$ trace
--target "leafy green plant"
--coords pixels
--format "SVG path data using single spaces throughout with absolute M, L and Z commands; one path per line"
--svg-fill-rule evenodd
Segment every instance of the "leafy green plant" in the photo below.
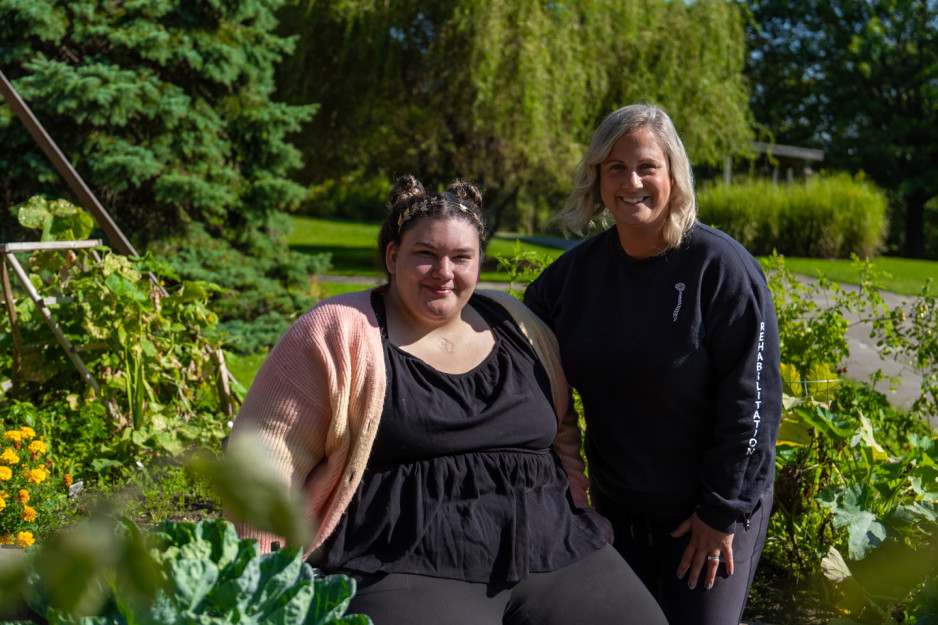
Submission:
M 869 323 L 882 354 L 919 354 L 926 365 L 935 362 L 930 334 L 934 327 L 927 288 L 909 309 L 921 313 L 921 325 L 908 320 L 903 308 L 888 310 L 877 290 L 878 275 L 871 263 L 854 260 L 861 288 L 848 291 L 824 279 L 802 285 L 787 272 L 782 259 L 773 255 L 767 269 L 777 311 L 784 363 L 782 367 L 785 409 L 778 439 L 775 507 L 764 557 L 770 565 L 808 583 L 826 579 L 829 604 L 846 617 L 840 623 L 893 623 L 936 572 L 938 554 L 938 444 L 934 433 L 922 417 L 928 412 L 899 413 L 868 383 L 843 384 L 835 369 L 847 353 L 843 335 L 851 321 Z M 927 384 L 916 406 L 928 405 Z
M 779 329 L 781 361 L 792 365 L 799 371 L 808 371 L 814 365 L 838 365 L 848 355 L 849 349 L 845 335 L 849 322 L 841 305 L 828 301 L 827 305 L 820 303 L 825 299 L 838 296 L 841 292 L 835 283 L 825 281 L 807 282 L 800 280 L 788 270 L 782 256 L 774 253 L 764 261 L 769 287 L 772 293 Z M 820 297 L 829 288 L 833 291 Z
M 165 522 L 144 534 L 127 519 L 120 522 L 110 544 L 98 557 L 106 566 L 91 566 L 83 560 L 102 539 L 87 528 L 61 536 L 31 557 L 26 595 L 30 609 L 53 625 L 83 623 L 87 625 L 121 623 L 157 624 L 220 623 L 301 625 L 370 625 L 371 620 L 363 615 L 345 615 L 349 600 L 355 591 L 355 580 L 339 575 L 316 577 L 312 568 L 303 561 L 298 548 L 292 547 L 261 555 L 254 540 L 239 540 L 232 525 L 221 519 L 189 523 Z M 61 587 L 66 578 L 54 572 L 52 566 L 82 574 L 69 580 L 73 588 Z M 59 548 L 58 555 L 48 551 L 54 547 Z
M 551 260 L 547 255 L 540 256 L 533 250 L 525 250 L 519 241 L 516 240 L 511 254 L 505 254 L 493 253 L 492 256 L 497 260 L 499 267 L 508 275 L 509 292 L 520 298 L 523 294 L 524 288 L 540 274 L 546 266 L 550 264 Z
M 41 297 L 53 298 L 63 303 L 49 304 L 62 332 L 77 349 L 101 392 L 96 393 L 56 342 L 34 303 L 21 291 L 16 291 L 17 326 L 24 346 L 19 362 L 14 363 L 12 328 L 9 316 L 0 317 L 0 371 L 8 372 L 12 387 L 0 405 L 0 424 L 9 427 L 15 412 L 23 423 L 62 446 L 56 451 L 72 472 L 120 473 L 136 462 L 158 454 L 176 454 L 195 441 L 218 445 L 241 390 L 235 385 L 235 394 L 225 393 L 219 361 L 220 339 L 216 327 L 217 315 L 208 308 L 209 295 L 219 288 L 206 282 L 184 281 L 168 292 L 150 280 L 149 273 L 176 279 L 173 269 L 149 255 L 137 260 L 102 250 L 38 250 L 24 260 L 30 282 Z M 37 197 L 19 208 L 24 226 L 42 227 L 47 236 L 87 237 L 90 227 L 62 202 L 52 203 Z M 74 425 L 81 418 L 82 428 Z

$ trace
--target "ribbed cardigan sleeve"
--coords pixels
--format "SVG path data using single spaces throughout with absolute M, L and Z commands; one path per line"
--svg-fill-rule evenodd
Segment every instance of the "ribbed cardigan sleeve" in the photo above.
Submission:
M 286 486 L 304 493 L 306 519 L 315 530 L 312 544 L 304 546 L 304 558 L 320 546 L 333 529 L 354 494 L 366 466 L 384 403 L 386 376 L 380 333 L 370 302 L 370 290 L 328 298 L 300 317 L 287 331 L 266 359 L 254 380 L 233 425 L 228 450 L 236 450 L 247 432 L 254 433 L 278 476 Z M 257 538 L 261 552 L 269 552 L 271 542 L 281 538 L 235 521 L 240 538 Z

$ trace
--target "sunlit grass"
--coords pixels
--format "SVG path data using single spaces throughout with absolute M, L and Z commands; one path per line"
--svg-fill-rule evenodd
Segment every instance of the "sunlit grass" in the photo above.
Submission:
M 294 229 L 289 239 L 291 248 L 308 253 L 332 252 L 333 264 L 330 274 L 347 275 L 381 276 L 384 272 L 376 266 L 375 260 L 379 223 L 349 221 L 293 216 Z M 918 295 L 929 277 L 938 279 L 938 262 L 882 256 L 873 259 L 874 268 L 884 273 L 879 285 L 882 289 L 906 295 Z M 859 284 L 859 272 L 850 260 L 785 257 L 785 261 L 790 270 L 797 274 L 815 277 L 818 271 L 830 279 L 847 284 Z M 493 238 L 489 246 L 488 255 L 491 259 L 495 255 L 512 256 L 516 240 L 512 238 Z M 562 253 L 561 249 L 521 242 L 522 250 L 532 251 L 540 258 L 555 259 Z M 501 271 L 493 270 L 496 264 L 490 260 L 480 279 L 490 281 L 507 281 L 507 275 Z M 360 285 L 341 285 L 349 291 L 364 287 Z M 938 285 L 932 285 L 932 294 L 938 289 Z
M 928 278 L 938 280 L 938 262 L 932 261 L 883 256 L 872 259 L 873 268 L 882 274 L 877 285 L 883 290 L 911 296 L 919 295 Z M 820 272 L 825 277 L 840 283 L 859 285 L 860 273 L 852 260 L 803 258 L 793 258 L 785 257 L 786 266 L 794 273 L 814 277 Z M 933 295 L 938 291 L 938 285 L 934 281 L 929 288 Z
M 377 238 L 381 223 L 370 222 L 353 222 L 340 220 L 293 216 L 293 232 L 288 239 L 291 249 L 306 253 L 328 252 L 332 254 L 332 268 L 328 271 L 332 275 L 382 276 L 384 272 L 376 263 Z M 493 260 L 495 255 L 512 256 L 517 239 L 505 238 L 495 238 L 489 243 L 488 256 Z M 521 242 L 522 250 L 534 252 L 540 258 L 556 259 L 563 251 L 555 248 Z M 484 281 L 508 281 L 506 273 L 496 270 L 497 263 L 491 259 L 480 277 Z

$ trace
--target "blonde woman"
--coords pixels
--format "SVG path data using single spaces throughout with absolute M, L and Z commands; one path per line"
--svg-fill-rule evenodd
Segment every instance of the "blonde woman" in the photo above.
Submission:
M 774 450 L 781 413 L 781 388 L 777 326 L 771 295 L 758 262 L 734 239 L 697 221 L 691 168 L 681 140 L 669 116 L 658 107 L 636 103 L 613 112 L 598 127 L 579 170 L 576 187 L 557 219 L 565 228 L 579 232 L 611 215 L 612 226 L 562 255 L 526 290 L 525 303 L 557 333 L 565 375 L 583 399 L 587 429 L 585 442 L 592 505 L 613 523 L 615 546 L 659 601 L 671 625 L 738 625 L 765 538 L 772 497 Z

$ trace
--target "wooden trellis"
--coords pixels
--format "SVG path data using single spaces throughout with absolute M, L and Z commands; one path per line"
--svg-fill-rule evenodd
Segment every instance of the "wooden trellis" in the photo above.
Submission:
M 82 378 L 94 391 L 97 397 L 101 396 L 100 386 L 90 372 L 79 354 L 77 349 L 66 336 L 55 319 L 49 306 L 70 303 L 74 301 L 72 297 L 41 297 L 29 279 L 28 275 L 14 254 L 18 252 L 31 252 L 39 250 L 65 250 L 93 248 L 102 244 L 101 240 L 82 240 L 80 241 L 67 241 L 0 244 L 0 277 L 5 307 L 10 320 L 13 345 L 13 362 L 11 380 L 14 393 L 21 377 L 20 370 L 23 348 L 10 275 L 11 270 L 36 306 L 45 322 L 80 374 Z M 120 422 L 120 416 L 109 401 L 106 406 L 109 416 Z M 95 260 L 100 261 L 96 253 L 92 250 Z
M 86 382 L 100 397 L 100 387 L 78 354 L 78 349 L 68 341 L 49 309 L 48 305 L 66 303 L 60 298 L 41 298 L 32 286 L 25 271 L 14 256 L 14 252 L 24 252 L 42 249 L 82 249 L 102 245 L 100 240 L 32 243 L 0 243 L 2 254 L 2 281 L 5 306 L 10 317 L 13 330 L 14 356 L 12 383 L 16 382 L 22 352 L 9 273 L 11 268 L 39 309 L 44 319 Z M 76 171 L 2 72 L 0 70 L 0 93 L 62 177 L 83 206 L 88 211 L 119 253 L 127 256 L 140 257 L 138 253 Z M 230 416 L 234 415 L 229 383 L 235 380 L 227 368 L 222 350 L 218 348 L 213 354 L 213 360 L 219 368 L 219 394 L 223 410 Z M 109 416 L 122 420 L 112 405 L 107 405 Z M 151 271 L 148 276 L 152 282 L 165 293 L 155 275 Z

